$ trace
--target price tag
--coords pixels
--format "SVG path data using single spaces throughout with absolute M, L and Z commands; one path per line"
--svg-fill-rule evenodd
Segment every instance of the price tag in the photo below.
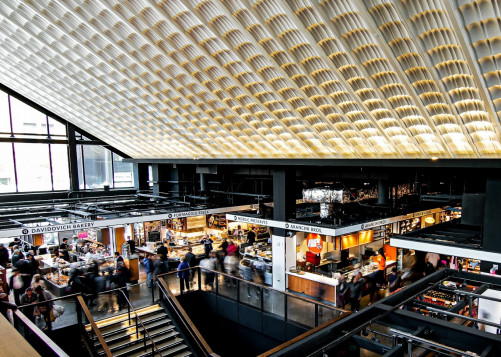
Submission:
M 432 301 L 435 302 L 437 301 L 436 298 L 432 298 Z

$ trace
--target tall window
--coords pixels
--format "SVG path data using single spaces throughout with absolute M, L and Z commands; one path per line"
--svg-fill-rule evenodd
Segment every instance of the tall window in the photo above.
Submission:
M 70 176 L 68 158 L 68 147 L 65 125 L 6 93 L 0 91 L 0 138 L 9 139 L 8 142 L 0 142 L 0 193 L 70 190 Z M 80 189 L 102 188 L 106 185 L 112 188 L 117 187 L 133 187 L 134 183 L 132 164 L 123 162 L 121 157 L 86 137 L 77 133 L 77 151 L 78 173 L 80 184 Z

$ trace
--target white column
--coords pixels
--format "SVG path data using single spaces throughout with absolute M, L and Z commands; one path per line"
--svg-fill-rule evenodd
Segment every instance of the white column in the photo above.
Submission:
M 273 258 L 272 262 L 273 276 L 273 288 L 281 291 L 285 291 L 287 287 L 287 277 L 286 272 L 291 268 L 296 268 L 296 236 L 290 237 L 285 237 L 274 235 L 272 237 L 272 250 Z
M 285 255 L 285 237 L 274 235 L 272 237 L 272 277 L 272 286 L 273 288 L 281 291 L 285 291 L 286 287 L 286 276 L 285 271 L 286 267 L 285 264 L 286 260 Z

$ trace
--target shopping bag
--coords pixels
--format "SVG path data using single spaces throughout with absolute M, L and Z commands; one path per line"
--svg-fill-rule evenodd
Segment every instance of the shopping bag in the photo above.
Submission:
M 52 311 L 55 318 L 57 318 L 64 314 L 65 309 L 64 308 L 63 306 L 58 305 L 54 305 Z

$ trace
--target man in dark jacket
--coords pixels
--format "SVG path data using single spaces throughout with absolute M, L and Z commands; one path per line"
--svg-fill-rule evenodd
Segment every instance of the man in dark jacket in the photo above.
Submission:
M 257 236 L 256 234 L 257 228 L 255 227 L 253 227 L 252 230 L 249 231 L 247 235 L 247 243 L 252 246 L 255 241 Z
M 9 257 L 8 250 L 5 248 L 3 243 L 0 243 L 0 265 L 5 268 L 7 268 L 7 264 Z
M 192 253 L 192 249 L 190 246 L 188 249 L 188 253 L 185 254 L 186 261 L 189 265 L 190 268 L 192 268 L 196 266 L 197 265 L 197 261 L 196 256 Z M 189 289 L 193 288 L 192 287 L 195 273 L 195 269 L 191 269 L 190 272 L 188 279 L 189 285 Z
M 349 283 L 347 287 L 350 291 L 349 298 L 351 306 L 351 311 L 354 312 L 358 311 L 360 308 L 360 301 L 362 297 L 362 292 L 364 281 L 363 277 L 362 279 L 362 274 L 358 271 L 357 270 L 354 274 L 352 281 Z

